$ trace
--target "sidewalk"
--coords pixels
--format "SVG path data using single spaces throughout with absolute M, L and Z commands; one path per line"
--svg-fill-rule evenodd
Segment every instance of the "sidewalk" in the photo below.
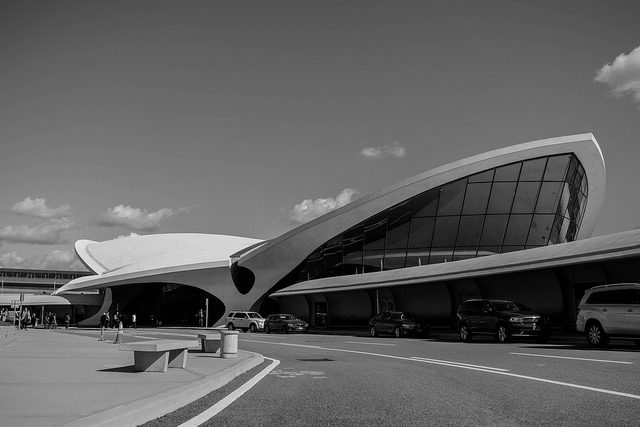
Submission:
M 239 350 L 237 358 L 223 359 L 216 353 L 202 353 L 197 346 L 189 351 L 187 369 L 170 368 L 166 373 L 133 372 L 133 352 L 120 350 L 112 340 L 100 342 L 95 338 L 62 333 L 51 330 L 30 329 L 19 333 L 13 341 L 0 347 L 0 426 L 60 426 L 137 425 L 161 416 L 193 401 L 222 386 L 238 376 L 263 362 L 263 355 Z

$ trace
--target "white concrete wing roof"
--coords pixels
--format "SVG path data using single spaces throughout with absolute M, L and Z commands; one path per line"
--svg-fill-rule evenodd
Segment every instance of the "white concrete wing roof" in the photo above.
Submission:
M 94 271 L 98 275 L 82 277 L 71 281 L 59 289 L 56 294 L 68 291 L 103 287 L 109 283 L 147 276 L 191 270 L 220 267 L 229 268 L 229 255 L 262 241 L 257 239 L 225 235 L 181 233 L 182 234 L 161 234 L 127 237 L 101 242 L 82 240 L 76 242 L 75 248 L 78 255 L 88 268 Z

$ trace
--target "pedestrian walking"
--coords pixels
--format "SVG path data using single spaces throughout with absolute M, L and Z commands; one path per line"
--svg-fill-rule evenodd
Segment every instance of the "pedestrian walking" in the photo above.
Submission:
M 137 327 L 137 323 L 136 325 L 137 319 L 136 313 L 133 313 L 131 317 L 131 324 L 134 329 L 138 328 Z
M 70 325 L 70 323 L 71 317 L 69 313 L 66 313 L 64 317 L 65 327 L 65 329 L 68 329 Z

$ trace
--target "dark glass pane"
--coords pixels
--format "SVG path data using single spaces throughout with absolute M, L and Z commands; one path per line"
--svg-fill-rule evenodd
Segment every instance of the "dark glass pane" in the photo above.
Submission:
M 409 248 L 417 248 L 430 247 L 432 239 L 435 221 L 435 217 L 428 217 L 424 218 L 413 218 L 411 222 L 411 230 L 409 238 Z
M 544 176 L 544 181 L 563 181 L 566 173 L 567 167 L 569 163 L 570 159 L 570 155 L 562 155 L 558 156 L 553 156 L 548 159 L 547 167 Z
M 514 197 L 517 183 L 513 182 L 503 182 L 501 183 L 494 183 L 491 190 L 491 194 L 487 211 L 488 214 L 506 214 L 510 213 Z
M 485 214 L 491 188 L 491 183 L 480 183 L 472 184 L 468 184 L 462 211 L 463 214 Z
M 387 270 L 405 268 L 406 250 L 398 250 L 392 251 L 386 250 L 384 257 L 384 270 Z
M 534 215 L 527 240 L 527 246 L 533 245 L 534 246 L 543 246 L 548 245 L 555 217 L 553 214 L 545 214 L 543 215 Z
M 540 158 L 523 162 L 522 170 L 520 176 L 519 181 L 541 181 L 545 169 L 546 163 L 546 158 Z
M 386 216 L 379 215 L 366 222 L 364 228 L 365 246 L 365 250 L 384 249 L 387 225 L 387 220 Z
M 453 217 L 437 217 L 434 232 L 432 247 L 443 247 L 454 246 L 460 217 L 455 216 Z
M 383 263 L 384 253 L 383 251 L 364 251 L 363 254 L 363 262 L 364 272 L 373 272 L 382 271 L 383 267 Z
M 480 242 L 480 246 L 498 246 L 502 245 L 503 240 L 509 217 L 508 215 L 488 215 L 485 219 Z
M 413 204 L 414 217 L 435 216 L 437 208 L 438 201 L 440 190 L 438 189 L 434 189 L 414 197 Z
M 572 185 L 579 189 L 581 188 L 583 178 L 585 174 L 584 168 L 583 168 L 581 164 L 578 164 L 578 167 L 576 173 L 573 178 Z
M 563 182 L 543 182 L 541 188 L 535 211 L 537 213 L 555 213 L 557 210 L 560 197 L 563 186 Z
M 518 245 L 516 246 L 502 246 L 501 249 L 501 253 L 505 253 L 519 251 L 524 249 L 524 246 L 522 245 Z
M 578 162 L 575 156 L 571 156 L 571 159 L 569 165 L 568 171 L 566 176 L 565 181 L 571 183 L 575 175 L 575 173 L 578 167 Z
M 466 186 L 466 179 L 457 181 L 444 185 L 441 189 L 440 198 L 438 206 L 438 215 L 453 215 L 460 214 Z
M 520 245 L 524 246 L 532 219 L 532 215 L 511 215 L 508 224 L 503 245 Z
M 338 246 L 330 247 L 325 248 L 324 253 L 324 276 L 336 276 L 342 274 L 342 260 L 343 262 L 342 245 Z
M 360 252 L 363 250 L 364 236 L 364 230 L 363 226 L 359 225 L 348 230 L 343 234 L 343 245 L 345 254 L 352 252 Z
M 400 205 L 389 212 L 388 223 L 388 229 L 386 237 L 386 249 L 391 249 L 406 248 L 410 229 L 411 213 L 411 202 L 409 201 Z
M 312 279 L 317 278 L 322 276 L 324 272 L 324 268 L 323 247 L 321 247 L 307 258 L 306 269 L 309 274 L 309 278 Z
M 518 185 L 512 211 L 514 213 L 529 213 L 533 212 L 540 186 L 540 182 L 519 182 Z
M 494 174 L 494 170 L 492 169 L 487 171 L 486 171 L 475 174 L 469 177 L 468 180 L 469 183 L 486 182 L 491 182 L 493 179 Z
M 427 248 L 423 248 L 419 249 L 409 249 L 407 254 L 406 263 L 406 267 L 427 265 L 429 262 L 429 258 L 430 250 Z
M 453 258 L 454 261 L 466 259 L 475 258 L 476 256 L 477 251 L 477 247 L 456 247 L 454 251 Z
M 439 248 L 437 249 L 432 249 L 429 260 L 429 264 L 434 264 L 438 263 L 449 262 L 453 260 L 453 248 Z
M 344 254 L 343 259 L 343 268 L 344 274 L 358 274 L 362 273 L 362 251 L 357 252 L 351 252 L 347 254 Z
M 555 214 L 557 215 L 554 216 L 554 221 L 551 232 L 549 238 L 549 243 L 552 244 L 562 243 L 563 241 L 560 237 L 560 232 L 563 219 L 564 218 L 560 215 Z
M 484 216 L 480 215 L 476 215 L 472 216 L 463 216 L 461 217 L 459 230 L 456 242 L 456 247 L 461 246 L 469 247 L 470 246 L 476 247 L 478 245 L 483 225 Z
M 521 163 L 514 163 L 516 164 L 507 165 L 496 169 L 495 174 L 494 181 L 517 181 L 520 173 Z

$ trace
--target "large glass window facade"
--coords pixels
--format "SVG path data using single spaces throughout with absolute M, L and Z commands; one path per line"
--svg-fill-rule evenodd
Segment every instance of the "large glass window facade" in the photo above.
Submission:
M 394 269 L 452 261 L 543 246 L 575 240 L 584 213 L 588 192 L 585 170 L 573 154 L 564 154 L 518 162 L 485 171 L 451 182 L 418 195 L 368 219 L 333 238 L 314 251 L 298 268 L 297 281 Z

